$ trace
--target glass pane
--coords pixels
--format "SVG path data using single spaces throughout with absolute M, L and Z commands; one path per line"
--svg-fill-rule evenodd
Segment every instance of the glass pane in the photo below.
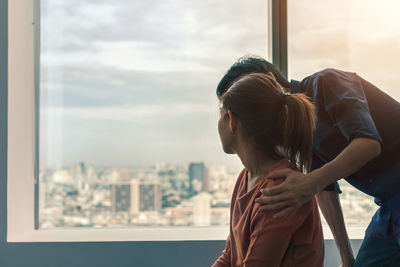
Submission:
M 241 164 L 235 157 L 228 157 L 222 151 L 216 127 L 218 110 L 215 90 L 220 78 L 237 58 L 246 54 L 254 54 L 270 58 L 269 2 L 265 0 L 246 2 L 237 0 L 228 2 L 187 0 L 116 1 L 66 0 L 61 1 L 41 0 L 41 73 L 40 96 L 40 166 L 39 223 L 41 228 L 70 227 L 145 226 L 189 226 L 228 225 L 230 194 Z
M 398 14 L 400 3 L 394 0 L 343 0 L 331 1 L 327 0 L 317 1 L 306 0 L 302 1 L 288 0 L 288 40 L 289 74 L 290 78 L 300 80 L 305 77 L 323 69 L 329 67 L 355 72 L 374 84 L 400 102 L 400 91 L 398 90 L 400 53 L 400 30 L 398 26 L 400 22 Z M 377 208 L 372 197 L 368 196 L 357 190 L 346 182 L 341 182 L 343 192 L 341 200 L 346 222 L 356 224 L 368 224 Z

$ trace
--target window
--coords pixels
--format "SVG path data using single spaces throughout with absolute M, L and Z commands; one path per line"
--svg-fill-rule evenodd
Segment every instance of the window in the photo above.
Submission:
M 269 58 L 268 1 L 260 0 L 247 3 L 241 1 L 229 2 L 173 0 L 169 1 L 51 1 L 41 1 L 41 20 L 40 146 L 39 150 L 40 164 L 39 228 L 71 227 L 150 226 L 189 226 L 197 224 L 196 217 L 203 216 L 200 226 L 228 225 L 230 186 L 223 188 L 222 184 L 232 184 L 237 174 L 237 162 L 230 162 L 220 149 L 215 122 L 216 97 L 214 91 L 219 80 L 235 58 L 251 53 Z M 195 203 L 203 201 L 207 209 L 197 209 Z M 203 197 L 194 199 L 201 192 Z
M 217 116 L 216 85 L 229 66 L 239 57 L 246 54 L 256 54 L 270 59 L 270 2 L 263 0 L 249 2 L 235 1 L 226 3 L 211 1 L 58 1 L 42 0 L 23 3 L 9 2 L 10 28 L 19 29 L 10 31 L 9 141 L 8 241 L 100 241 L 225 239 L 229 215 L 229 195 L 238 172 L 239 162 L 224 155 L 220 146 L 216 128 Z M 37 180 L 34 179 L 35 166 L 39 166 Z M 34 231 L 34 217 L 37 223 Z
M 398 28 L 398 18 L 397 11 L 400 5 L 397 1 L 389 0 L 378 1 L 370 0 L 310 1 L 300 1 L 288 0 L 288 39 L 289 77 L 295 79 L 301 79 L 317 71 L 330 67 L 356 72 L 399 101 L 400 97 L 400 92 L 397 90 L 400 54 L 400 32 Z M 346 225 L 357 224 L 367 225 L 377 208 L 372 197 L 366 195 L 351 186 L 346 181 L 340 182 L 343 194 L 341 199 Z

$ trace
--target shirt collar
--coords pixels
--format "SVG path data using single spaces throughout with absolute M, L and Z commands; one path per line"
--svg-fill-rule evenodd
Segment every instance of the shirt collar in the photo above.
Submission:
M 290 83 L 290 90 L 291 94 L 299 93 L 303 93 L 303 91 L 301 87 L 301 83 L 299 81 L 295 80 L 291 80 Z

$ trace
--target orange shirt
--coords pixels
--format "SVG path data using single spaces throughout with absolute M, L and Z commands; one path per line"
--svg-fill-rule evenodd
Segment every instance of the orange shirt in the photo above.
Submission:
M 265 266 L 272 267 L 276 266 L 317 267 L 323 266 L 324 251 L 323 234 L 317 204 L 315 198 L 302 206 L 283 217 L 276 219 L 272 217 L 277 211 L 271 212 L 259 212 L 260 203 L 255 203 L 255 199 L 261 196 L 260 189 L 271 187 L 282 182 L 284 179 L 276 180 L 261 178 L 256 185 L 251 191 L 247 192 L 247 171 L 245 168 L 240 174 L 235 186 L 232 198 L 231 206 L 230 233 L 226 242 L 226 246 L 222 254 L 214 263 L 212 267 L 225 267 L 229 266 L 234 267 L 254 267 Z M 282 160 L 275 165 L 270 171 L 288 168 L 289 164 L 287 160 Z

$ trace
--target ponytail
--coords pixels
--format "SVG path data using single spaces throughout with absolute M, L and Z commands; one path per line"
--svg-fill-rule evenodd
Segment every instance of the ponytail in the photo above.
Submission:
M 283 95 L 286 101 L 286 107 L 283 136 L 283 148 L 286 155 L 290 162 L 298 167 L 302 171 L 304 172 L 310 168 L 311 164 L 313 141 L 313 135 L 315 127 L 315 118 L 314 107 L 306 95 L 299 93 L 295 94 L 289 95 Z
M 258 73 L 252 73 L 244 76 L 232 84 L 230 88 L 220 98 L 221 102 L 226 109 L 237 115 L 240 119 L 247 134 L 274 159 L 280 159 L 285 158 L 289 160 L 291 164 L 303 172 L 307 170 L 311 164 L 313 141 L 313 134 L 315 126 L 315 117 L 313 104 L 309 101 L 307 96 L 303 94 L 285 94 L 278 83 L 271 75 Z

